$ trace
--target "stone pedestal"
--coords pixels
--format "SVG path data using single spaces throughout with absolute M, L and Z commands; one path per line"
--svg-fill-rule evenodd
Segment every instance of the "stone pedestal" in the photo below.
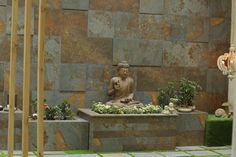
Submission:
M 177 129 L 176 125 L 177 119 L 177 115 L 148 114 L 122 114 L 124 115 L 116 114 L 99 114 L 94 112 L 89 109 L 79 109 L 79 116 L 89 121 L 89 150 L 94 151 L 135 151 L 148 150 L 167 149 L 165 150 L 175 149 L 176 143 L 176 139 Z
M 89 133 L 88 126 L 88 122 L 83 119 L 79 118 L 75 120 L 46 120 L 44 124 L 45 125 L 44 140 L 45 146 L 44 144 L 45 151 L 53 151 L 74 150 L 81 150 L 88 149 L 88 131 Z M 36 121 L 30 121 L 29 126 L 30 133 L 29 138 L 30 136 L 29 151 L 33 151 L 37 150 L 37 125 Z
M 6 112 L 0 111 L 0 150 L 7 150 L 8 134 L 8 112 Z M 17 149 L 21 149 L 21 140 L 22 134 L 21 136 L 22 124 L 22 112 L 20 111 L 16 111 L 15 114 L 15 119 L 14 124 L 15 122 L 14 138 L 15 138 L 14 143 L 14 148 Z
M 88 122 L 83 119 L 79 118 L 75 120 L 53 120 L 49 121 L 49 120 L 44 121 L 45 126 L 44 139 L 45 143 L 45 147 L 44 147 L 46 151 L 54 151 L 58 150 L 62 151 L 65 150 L 69 150 L 88 149 Z M 8 112 L 0 112 L 0 150 L 7 150 L 8 127 Z M 15 112 L 15 134 L 14 139 L 15 137 L 14 149 L 17 150 L 21 150 L 22 134 L 22 112 L 19 111 Z M 36 150 L 37 144 L 37 130 L 36 121 L 30 121 L 29 124 L 29 150 L 32 151 Z
M 203 145 L 204 143 L 205 125 L 208 115 L 206 112 L 199 111 L 196 111 L 187 113 L 180 112 L 178 113 L 177 124 L 177 131 L 178 129 L 177 138 L 177 146 L 190 146 Z

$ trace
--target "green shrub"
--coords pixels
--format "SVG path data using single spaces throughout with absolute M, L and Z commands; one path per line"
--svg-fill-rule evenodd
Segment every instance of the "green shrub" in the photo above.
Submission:
M 159 89 L 159 96 L 158 98 L 159 104 L 163 109 L 164 107 L 164 106 L 169 104 L 170 100 L 170 98 L 177 98 L 178 96 L 178 91 L 177 86 L 176 84 L 172 82 L 168 82 L 168 84 L 166 88 L 163 88 Z
M 178 92 L 178 96 L 177 96 L 179 101 L 179 105 L 180 104 L 184 106 L 191 106 L 193 105 L 193 101 L 194 97 L 198 94 L 200 90 L 202 90 L 201 86 L 196 83 L 196 82 L 188 80 L 184 78 L 183 77 L 180 81 L 179 89 Z
M 166 105 L 168 105 L 170 101 L 170 98 L 175 98 L 179 101 L 176 102 L 176 105 L 185 106 L 192 106 L 194 97 L 198 94 L 201 89 L 202 89 L 200 85 L 199 86 L 196 82 L 186 79 L 187 78 L 183 78 L 178 82 L 176 83 L 170 82 L 169 81 L 167 87 L 159 90 L 159 98 L 158 96 L 159 103 L 162 108 Z
M 71 109 L 70 106 L 70 104 L 66 101 L 62 102 L 62 103 L 55 106 L 49 106 L 46 104 L 44 104 L 45 110 L 45 119 L 48 120 L 56 120 L 54 119 L 61 120 L 69 120 L 74 118 L 74 114 Z M 33 106 L 35 111 L 34 114 L 32 114 L 31 118 L 34 120 L 38 119 L 37 118 L 37 113 L 36 109 L 37 103 L 37 99 L 36 99 L 32 101 L 32 106 Z M 43 101 L 46 102 L 46 101 L 47 100 Z

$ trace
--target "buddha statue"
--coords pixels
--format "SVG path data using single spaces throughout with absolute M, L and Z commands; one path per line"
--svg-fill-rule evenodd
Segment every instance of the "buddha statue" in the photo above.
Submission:
M 134 81 L 129 75 L 129 64 L 125 61 L 123 61 L 119 63 L 117 68 L 118 76 L 114 77 L 111 79 L 109 84 L 108 95 L 112 97 L 112 100 L 109 101 L 105 104 L 110 105 L 122 106 L 126 105 L 143 106 L 143 104 L 138 101 L 135 101 L 134 98 Z

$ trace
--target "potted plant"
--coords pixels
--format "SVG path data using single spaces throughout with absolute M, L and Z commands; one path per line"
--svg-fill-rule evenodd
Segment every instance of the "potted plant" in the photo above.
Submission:
M 183 112 L 190 112 L 194 110 L 195 108 L 194 104 L 193 103 L 194 98 L 199 92 L 202 89 L 200 85 L 199 86 L 196 82 L 186 79 L 187 78 L 182 78 L 178 83 L 168 82 L 168 84 L 166 88 L 162 89 L 160 89 L 160 93 L 158 98 L 160 106 L 163 108 L 171 102 L 175 104 L 178 111 Z
M 196 82 L 188 80 L 189 79 L 183 78 L 180 81 L 179 85 L 178 94 L 178 105 L 179 103 L 178 111 L 185 112 L 190 112 L 194 110 L 195 109 L 195 105 L 193 104 L 194 98 L 199 92 L 201 90 L 202 90 L 201 86 L 196 83 Z

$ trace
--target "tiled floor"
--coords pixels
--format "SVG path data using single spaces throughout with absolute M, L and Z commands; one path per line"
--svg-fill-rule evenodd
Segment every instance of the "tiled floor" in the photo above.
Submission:
M 231 146 L 217 147 L 196 146 L 190 146 L 186 147 L 177 147 L 175 151 L 161 151 L 141 152 L 132 152 L 112 153 L 97 153 L 83 154 L 79 153 L 80 151 L 76 154 L 76 151 L 73 151 L 73 154 L 69 154 L 68 155 L 69 151 L 63 152 L 64 151 L 59 151 L 45 152 L 45 157 L 230 157 L 231 150 Z M 7 152 L 5 151 L 0 151 L 0 157 L 7 157 Z M 19 157 L 21 156 L 21 152 L 19 151 L 15 151 L 14 153 L 14 157 Z M 29 156 L 30 157 L 36 157 L 35 153 L 30 151 Z

